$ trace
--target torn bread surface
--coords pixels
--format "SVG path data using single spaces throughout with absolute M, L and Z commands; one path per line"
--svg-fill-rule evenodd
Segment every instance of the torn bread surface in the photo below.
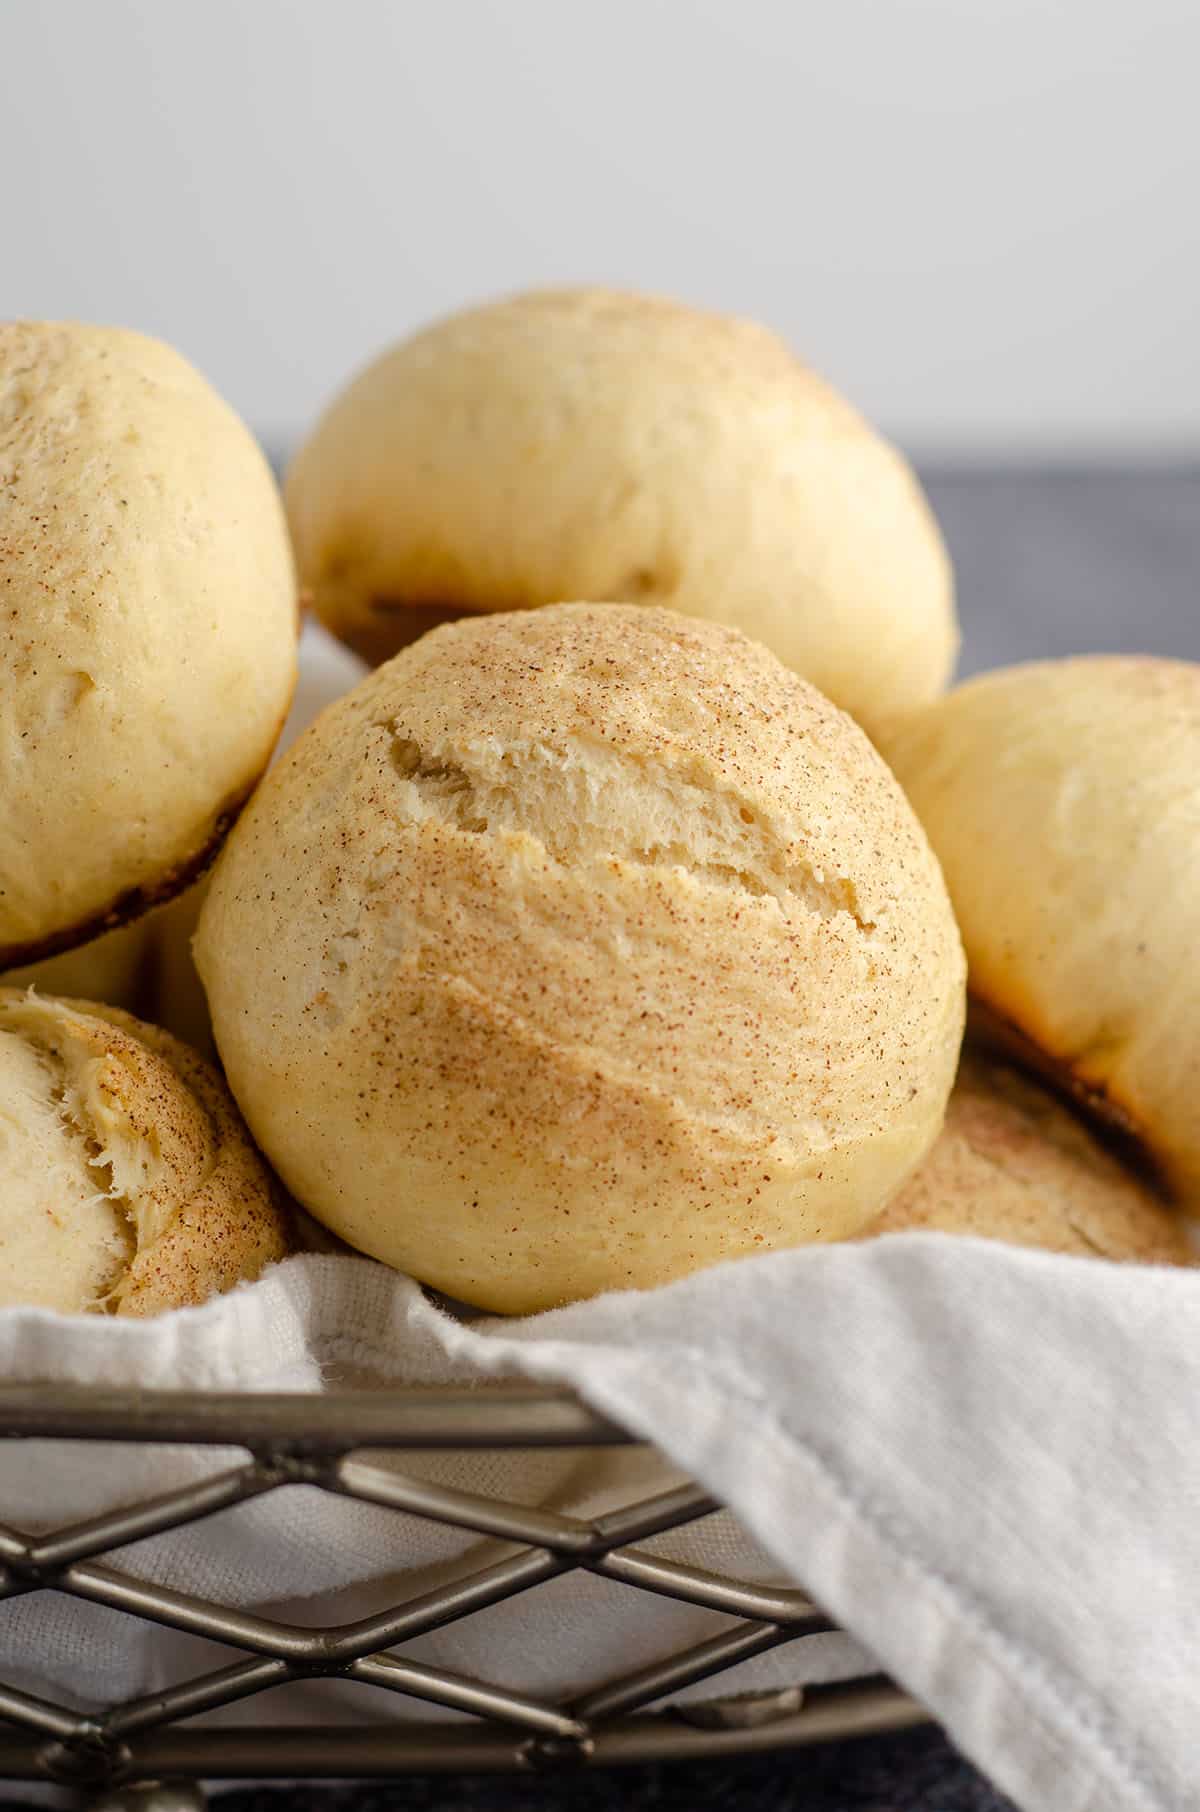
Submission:
M 115 1009 L 0 988 L 0 1154 L 5 1182 L 0 1191 L 0 1306 L 27 1304 L 65 1311 L 145 1315 L 199 1301 L 257 1273 L 286 1250 L 285 1224 L 274 1182 L 251 1143 L 222 1082 L 203 1060 L 170 1036 Z

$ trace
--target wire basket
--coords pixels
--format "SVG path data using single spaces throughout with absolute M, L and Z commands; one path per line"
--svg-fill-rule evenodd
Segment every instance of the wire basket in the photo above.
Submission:
M 162 1625 L 225 1644 L 243 1657 L 152 1694 L 129 1697 L 85 1715 L 0 1678 L 0 1778 L 104 1791 L 129 1784 L 237 1779 L 366 1778 L 416 1772 L 536 1770 L 698 1757 L 802 1744 L 890 1730 L 925 1721 L 927 1714 L 912 1698 L 878 1676 L 837 1686 L 749 1695 L 671 1708 L 671 1695 L 765 1651 L 835 1629 L 804 1591 L 729 1579 L 646 1552 L 639 1544 L 721 1508 L 696 1484 L 679 1485 L 590 1520 L 482 1496 L 371 1463 L 369 1455 L 426 1450 L 587 1448 L 632 1444 L 632 1437 L 565 1391 L 509 1384 L 474 1393 L 447 1389 L 254 1396 L 32 1387 L 0 1387 L 0 1466 L 37 1464 L 38 1448 L 19 1448 L 32 1438 L 102 1443 L 177 1444 L 246 1454 L 244 1460 L 202 1480 L 44 1534 L 0 1526 L 0 1599 L 47 1591 L 113 1608 L 113 1642 L 137 1643 L 142 1624 Z M 128 1543 L 181 1528 L 297 1483 L 517 1545 L 483 1567 L 468 1558 L 447 1582 L 357 1621 L 324 1627 L 288 1624 L 134 1577 L 106 1559 Z M 738 1618 L 737 1624 L 570 1700 L 536 1697 L 405 1658 L 405 1644 L 574 1569 Z M 383 1689 L 469 1716 L 452 1722 L 232 1727 L 190 1721 L 294 1681 L 331 1677 Z

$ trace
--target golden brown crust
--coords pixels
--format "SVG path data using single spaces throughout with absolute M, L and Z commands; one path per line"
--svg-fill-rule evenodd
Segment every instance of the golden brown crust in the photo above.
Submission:
M 215 861 L 228 834 L 265 772 L 263 767 L 216 817 L 212 830 L 199 851 L 150 882 L 125 891 L 104 910 L 85 921 L 32 941 L 0 946 L 0 974 L 77 948 L 132 922 L 174 899 L 200 879 Z
M 968 990 L 968 1024 L 972 1041 L 983 1051 L 993 1051 L 1020 1072 L 1030 1076 L 1089 1123 L 1096 1138 L 1111 1147 L 1127 1168 L 1143 1179 L 1166 1200 L 1170 1190 L 1152 1145 L 1129 1110 L 1116 1099 L 1110 1086 L 1091 1084 L 1079 1076 L 1065 1057 L 1057 1057 L 1012 1017 L 1000 1011 L 973 989 Z
M 1076 1255 L 1183 1265 L 1194 1262 L 1180 1225 L 1163 1200 L 1099 1144 L 1077 1117 L 1013 1068 L 974 1054 L 964 1056 L 940 1139 L 920 1168 L 862 1236 L 921 1229 L 965 1234 Z

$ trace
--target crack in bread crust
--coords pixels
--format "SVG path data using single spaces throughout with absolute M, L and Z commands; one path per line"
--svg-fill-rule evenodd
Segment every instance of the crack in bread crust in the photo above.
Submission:
M 128 1200 L 117 1186 L 113 1166 L 96 1129 L 88 1117 L 80 1090 L 73 1085 L 60 1040 L 43 1027 L 8 1023 L 13 1016 L 9 1002 L 0 1007 L 0 1035 L 21 1041 L 44 1075 L 46 1100 L 64 1137 L 77 1153 L 80 1177 L 94 1178 L 94 1190 L 88 1209 L 106 1203 L 111 1243 L 107 1268 L 92 1277 L 90 1311 L 107 1314 L 115 1312 L 115 1298 L 137 1249 L 137 1235 Z
M 380 726 L 391 738 L 391 763 L 400 779 L 412 786 L 442 824 L 474 836 L 506 831 L 530 836 L 550 860 L 567 865 L 611 862 L 684 871 L 699 884 L 740 892 L 781 904 L 789 896 L 823 919 L 848 914 L 865 936 L 875 931 L 875 923 L 861 916 L 854 882 L 848 877 L 822 875 L 794 853 L 736 790 L 716 785 L 704 770 L 659 769 L 649 782 L 649 765 L 606 747 L 573 736 L 565 749 L 539 743 L 506 750 L 469 766 L 462 750 L 426 749 L 392 720 Z M 633 840 L 629 830 L 638 817 L 605 812 L 605 793 L 618 788 L 645 790 L 662 807 L 678 806 L 678 829 L 697 822 L 710 832 L 710 849 L 703 852 L 679 835 Z M 545 810 L 530 813 L 529 801 L 540 794 Z M 590 846 L 581 832 L 594 834 Z
M 258 1273 L 288 1250 L 289 1236 L 282 1194 L 254 1149 L 222 1081 L 199 1055 L 159 1029 L 113 1007 L 0 988 L 0 1030 L 19 1039 L 45 1075 L 59 1133 L 75 1155 L 74 1170 L 96 1180 L 95 1199 L 105 1198 L 122 1246 L 117 1261 L 88 1284 L 89 1301 L 73 1305 L 115 1315 L 143 1315 L 198 1302 Z

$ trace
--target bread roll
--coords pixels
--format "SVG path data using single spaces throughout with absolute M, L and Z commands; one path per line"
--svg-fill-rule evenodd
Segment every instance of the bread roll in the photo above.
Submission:
M 936 524 L 906 461 L 766 328 L 649 297 L 592 289 L 531 294 L 458 314 L 393 347 L 353 381 L 330 406 L 287 474 L 286 498 L 301 571 L 322 620 L 370 660 L 382 660 L 435 624 L 474 612 L 503 611 L 576 598 L 660 604 L 727 624 L 761 641 L 872 730 L 886 716 L 934 698 L 950 676 L 958 644 L 951 571 Z
M 18 989 L 37 988 L 40 992 L 102 1002 L 139 1013 L 148 1007 L 153 963 L 152 950 L 153 928 L 158 914 L 149 914 L 74 948 L 43 961 L 8 971 L 0 977 L 0 986 Z
M 923 1164 L 882 1213 L 867 1227 L 865 1235 L 920 1229 L 966 1234 L 1076 1255 L 1177 1264 L 1192 1263 L 1191 1252 L 1178 1223 L 1158 1197 L 1097 1143 L 1074 1115 L 1012 1069 L 974 1056 L 964 1058 L 949 1105 L 944 1130 Z
M 217 1058 L 206 995 L 195 968 L 192 943 L 210 879 L 206 876 L 153 915 L 152 976 L 151 994 L 155 1021 L 209 1060 Z
M 0 1307 L 26 1303 L 71 1312 L 104 1311 L 139 1317 L 202 1301 L 259 1272 L 286 1251 L 285 1225 L 273 1181 L 253 1147 L 224 1085 L 203 1061 L 168 1035 L 115 1009 L 0 989 L 0 1147 L 4 1158 L 0 1188 Z
M 227 1075 L 255 1135 L 300 1201 L 350 1243 L 464 1300 L 501 1311 L 528 1311 L 617 1287 L 654 1285 L 725 1258 L 854 1233 L 887 1198 L 935 1139 L 956 1064 L 963 1014 L 963 955 L 938 868 L 898 786 L 859 728 L 764 649 L 730 630 L 657 609 L 579 604 L 462 621 L 423 638 L 326 711 L 268 775 L 216 867 L 194 945 Z
M 1177 661 L 1100 655 L 1004 669 L 970 681 L 888 737 L 885 747 L 941 859 L 967 948 L 972 993 L 1074 1094 L 1140 1142 L 1178 1202 L 1200 1208 L 1200 667 Z
M 0 786 L 5 805 L 0 832 L 0 971 L 84 942 L 179 889 L 205 862 L 263 769 L 287 711 L 295 678 L 296 586 L 282 509 L 266 461 L 242 423 L 177 352 L 134 333 L 71 324 L 11 323 L 0 326 Z
M 207 1057 L 216 1055 L 206 997 L 194 964 L 191 946 L 208 884 L 208 876 L 151 916 L 152 936 L 149 956 L 151 1012 L 153 1019 Z M 334 640 L 320 625 L 310 620 L 305 627 L 301 643 L 299 678 L 290 711 L 275 752 L 276 760 L 331 701 L 346 692 L 366 674 L 364 662 Z

